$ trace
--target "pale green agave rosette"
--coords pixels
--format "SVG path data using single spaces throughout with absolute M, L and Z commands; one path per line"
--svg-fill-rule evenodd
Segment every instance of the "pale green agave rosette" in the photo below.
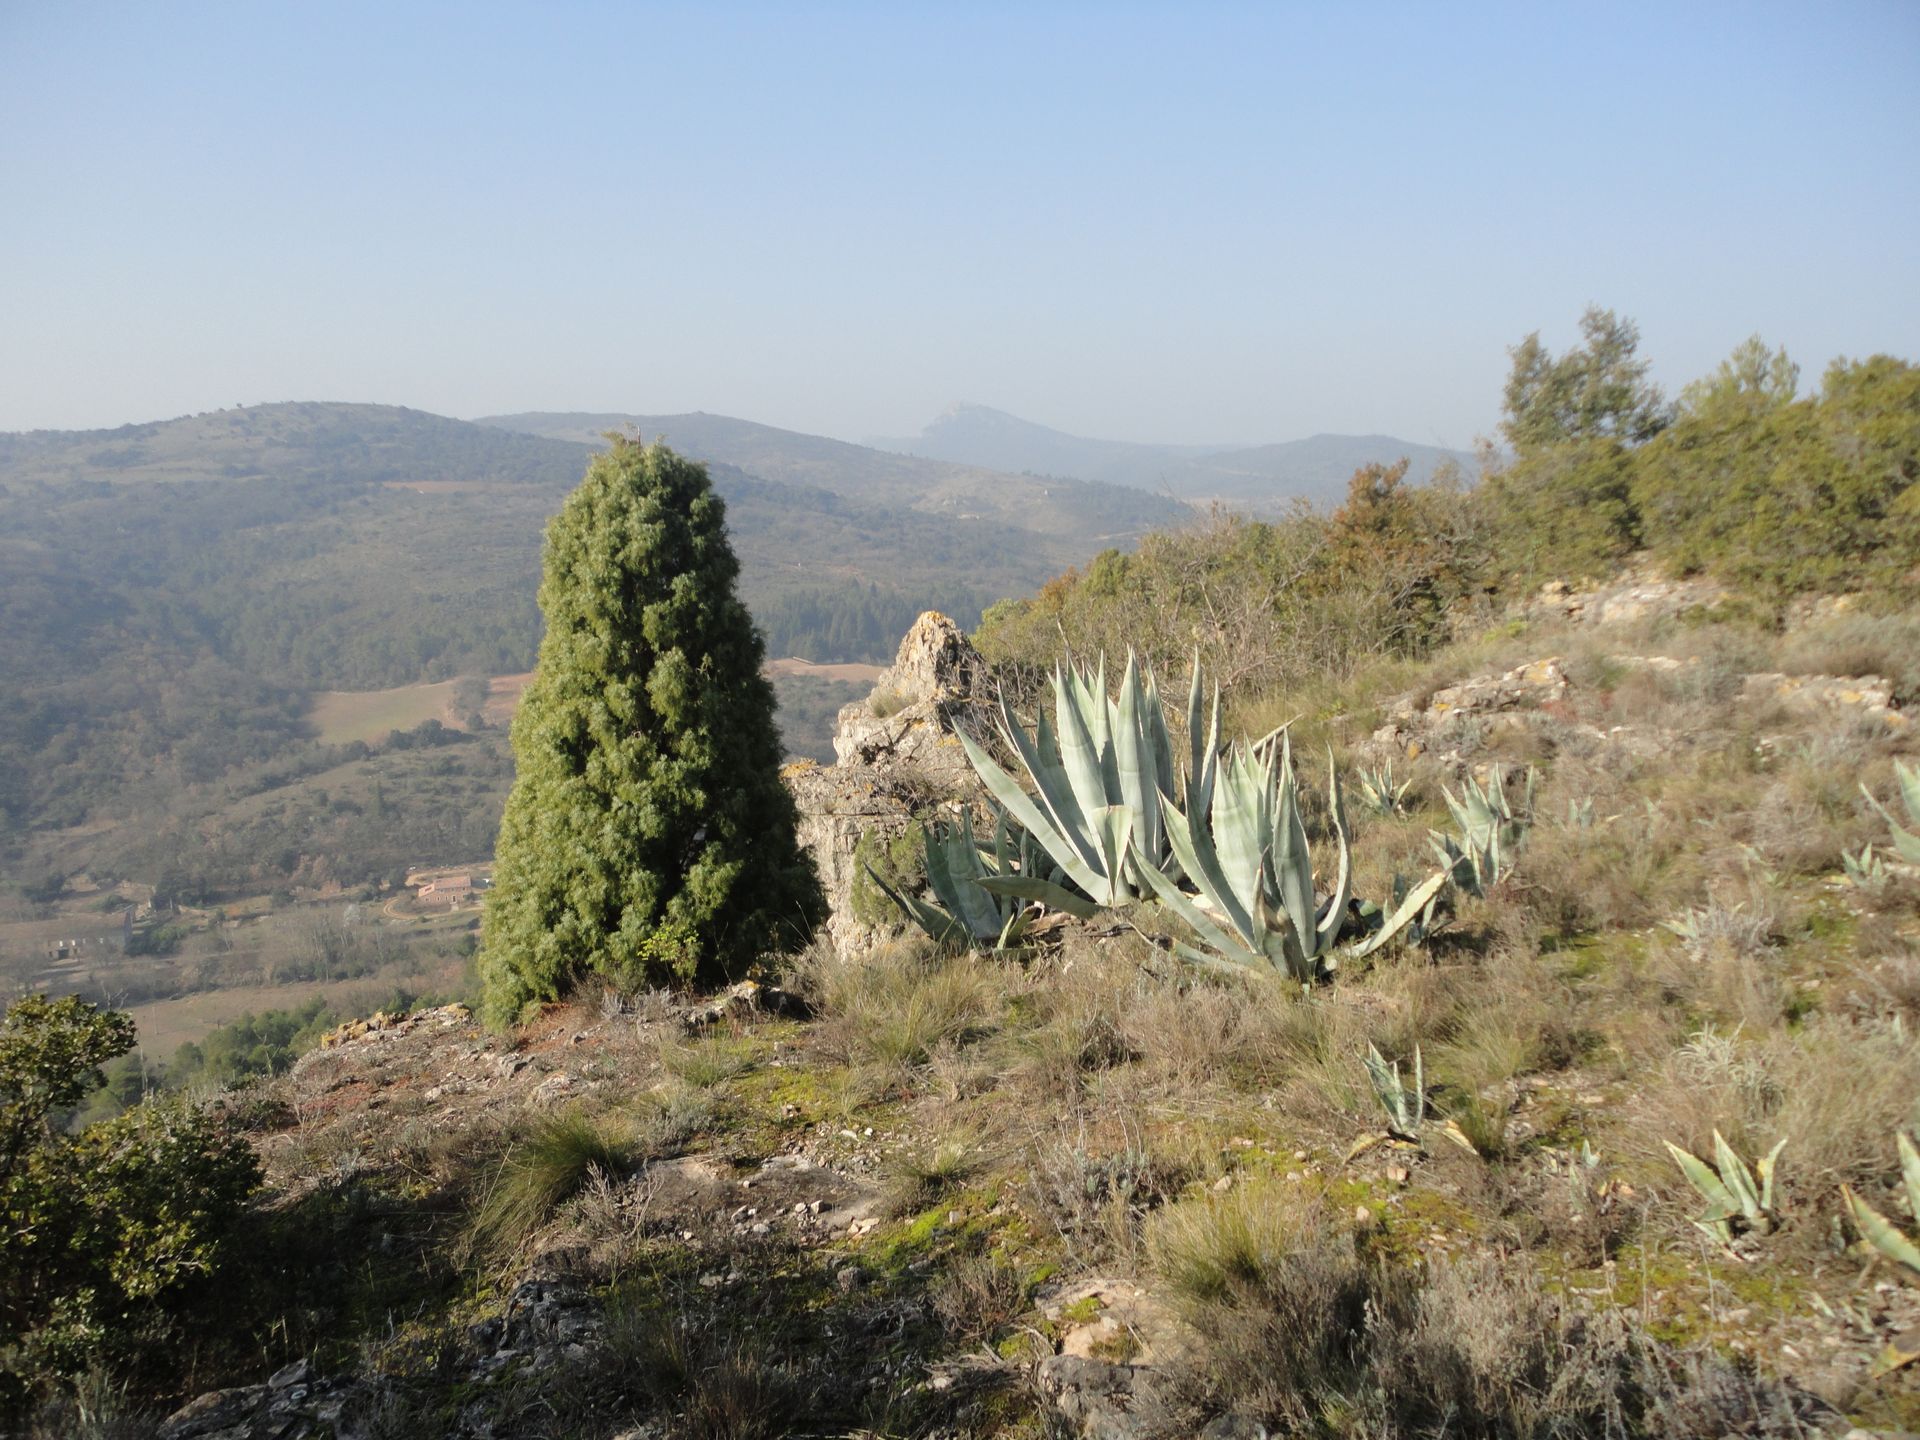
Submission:
M 1717 1169 L 1668 1141 L 1666 1147 L 1687 1179 L 1709 1204 L 1706 1210 L 1694 1222 L 1697 1228 L 1724 1245 L 1733 1239 L 1732 1221 L 1739 1218 L 1750 1232 L 1764 1236 L 1773 1230 L 1776 1218 L 1773 1201 L 1775 1165 L 1786 1142 L 1783 1138 L 1751 1170 L 1716 1129 L 1713 1134 Z

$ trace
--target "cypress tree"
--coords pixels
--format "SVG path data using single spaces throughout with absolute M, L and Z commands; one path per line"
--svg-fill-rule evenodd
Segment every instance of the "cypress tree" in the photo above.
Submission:
M 724 508 L 703 467 L 665 448 L 614 437 L 548 527 L 539 600 L 546 624 L 536 669 L 511 728 L 517 775 L 502 820 L 479 960 L 487 1018 L 509 1024 L 529 1001 L 554 999 L 589 972 L 624 986 L 733 977 L 763 953 L 802 945 L 827 911 L 817 874 L 796 838 L 797 810 L 778 773 L 781 758 L 772 686 L 762 673 L 764 644 L 734 588 L 739 566 L 724 532 Z

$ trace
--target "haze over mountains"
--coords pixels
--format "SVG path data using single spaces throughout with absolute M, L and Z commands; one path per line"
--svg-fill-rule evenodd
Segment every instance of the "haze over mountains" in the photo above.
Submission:
M 1298 498 L 1320 506 L 1340 500 L 1354 471 L 1367 464 L 1410 459 L 1409 480 L 1423 483 L 1449 462 L 1470 469 L 1476 458 L 1467 452 L 1414 443 L 1388 436 L 1319 434 L 1304 439 L 1261 445 L 1161 445 L 1079 437 L 982 405 L 962 403 L 949 408 L 914 437 L 876 438 L 867 442 L 877 449 L 1011 472 L 1077 478 L 1143 489 L 1192 502 L 1219 500 L 1257 511 L 1279 511 Z

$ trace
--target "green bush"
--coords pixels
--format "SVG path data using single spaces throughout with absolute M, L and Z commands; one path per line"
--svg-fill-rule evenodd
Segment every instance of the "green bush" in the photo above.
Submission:
M 132 1048 L 131 1017 L 101 1010 L 74 997 L 53 1001 L 32 995 L 11 1004 L 0 1027 L 0 1234 L 0 1370 L 15 1386 L 0 1402 L 19 1403 L 31 1383 L 78 1372 L 95 1363 L 128 1359 L 165 1335 L 197 1290 L 224 1263 L 228 1238 L 261 1178 L 251 1146 L 206 1111 L 177 1101 L 149 1101 L 69 1136 L 53 1123 L 103 1082 L 100 1065 Z
M 1920 368 L 1885 356 L 1831 366 L 1817 395 L 1796 401 L 1784 353 L 1769 358 L 1757 339 L 1740 348 L 1715 377 L 1688 390 L 1679 422 L 1637 455 L 1630 492 L 1653 554 L 1676 571 L 1704 571 L 1770 596 L 1914 584 L 1920 549 Z

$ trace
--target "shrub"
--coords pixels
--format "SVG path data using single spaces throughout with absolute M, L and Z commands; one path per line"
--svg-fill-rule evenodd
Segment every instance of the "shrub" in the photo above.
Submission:
M 199 1288 L 226 1261 L 228 1240 L 261 1176 L 252 1149 L 208 1112 L 178 1101 L 151 1100 L 71 1136 L 56 1130 L 52 1120 L 102 1082 L 99 1064 L 132 1048 L 132 1019 L 71 998 L 26 997 L 10 1006 L 0 1027 L 0 1224 L 9 1239 L 0 1250 L 0 1369 L 17 1387 L 11 1396 L 0 1390 L 0 1406 L 21 1400 L 26 1382 L 81 1372 L 97 1361 L 128 1359 L 169 1330 Z
M 918 824 L 910 824 L 901 835 L 887 840 L 873 826 L 862 829 L 851 860 L 850 907 L 855 918 L 871 928 L 898 928 L 903 918 L 897 906 L 888 898 L 882 885 L 904 894 L 918 893 L 926 879 L 924 831 Z

